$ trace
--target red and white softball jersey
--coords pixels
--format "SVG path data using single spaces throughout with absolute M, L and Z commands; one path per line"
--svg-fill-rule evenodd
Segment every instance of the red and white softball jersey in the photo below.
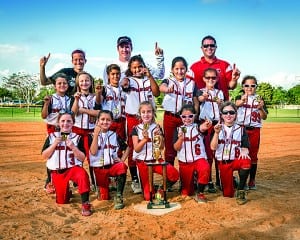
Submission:
M 247 102 L 238 108 L 237 115 L 237 120 L 238 124 L 245 126 L 257 127 L 260 128 L 262 127 L 262 123 L 258 107 L 259 101 L 260 100 L 258 95 L 250 95 L 252 96 L 248 96 Z
M 129 90 L 126 94 L 126 98 L 125 111 L 127 114 L 136 115 L 138 112 L 139 106 L 141 102 L 146 101 L 150 101 L 155 107 L 155 103 L 154 98 L 150 84 L 150 82 L 149 78 L 145 77 L 144 78 L 128 77 L 129 83 Z
M 199 90 L 203 92 L 202 93 L 206 92 L 208 93 L 208 97 L 205 101 L 201 103 L 200 108 L 200 112 L 199 119 L 206 120 L 204 119 L 208 119 L 212 121 L 219 121 L 220 117 L 220 115 L 219 106 L 217 100 L 219 99 L 224 101 L 224 98 L 223 91 L 218 89 L 209 90 L 205 88 L 203 88 Z
M 103 132 L 99 134 L 98 139 L 98 150 L 95 156 L 90 153 L 90 166 L 93 167 L 99 167 L 112 165 L 114 164 L 114 160 L 118 157 L 117 153 L 119 148 L 119 146 L 116 133 L 112 131 L 108 131 L 104 133 Z
M 178 81 L 173 77 L 171 77 L 167 79 L 164 79 L 162 83 L 164 83 L 170 88 L 174 88 L 174 91 L 171 93 L 165 93 L 165 95 L 162 104 L 164 110 L 174 113 L 174 114 L 179 112 L 184 104 L 193 104 L 193 96 L 195 96 L 195 82 L 189 79 L 190 78 L 185 78 L 182 82 Z
M 144 145 L 142 150 L 138 153 L 134 151 L 133 152 L 133 160 L 138 159 L 138 160 L 149 161 L 154 160 L 153 153 L 153 146 L 154 130 L 156 129 L 157 125 L 156 123 L 151 123 L 148 129 L 148 134 L 149 138 L 148 142 Z M 142 123 L 141 123 L 136 126 L 135 127 L 132 132 L 132 136 L 138 136 L 139 141 L 140 140 L 144 139 L 143 134 L 144 124 Z
M 61 110 L 70 111 L 70 106 L 71 98 L 66 95 L 64 96 L 60 96 L 56 93 L 51 96 L 50 103 L 48 109 L 48 115 L 46 119 L 45 120 L 46 123 L 50 125 L 57 125 L 57 121 L 59 114 L 59 113 Z
M 194 124 L 187 126 L 182 125 L 181 127 L 177 128 L 177 132 L 183 132 L 182 128 L 185 128 L 184 139 L 182 146 L 182 147 L 178 152 L 177 150 L 177 155 L 178 161 L 185 163 L 193 162 L 202 158 L 207 159 L 207 157 L 203 140 L 203 137 L 199 130 L 198 125 L 194 123 Z
M 70 148 L 66 146 L 66 143 L 67 142 L 63 141 L 57 145 L 53 153 L 49 159 L 47 161 L 46 165 L 48 169 L 53 170 L 57 170 L 70 168 L 77 165 L 78 166 L 82 166 L 82 162 L 76 158 L 75 157 L 73 152 Z M 80 138 L 80 136 L 74 133 L 70 133 L 66 138 L 71 140 L 75 146 L 79 146 L 78 145 Z M 54 132 L 49 135 L 47 140 L 49 144 L 48 146 L 50 146 L 54 141 L 56 137 L 62 133 L 58 132 Z M 48 147 L 45 144 L 44 148 Z
M 237 124 L 234 124 L 234 125 L 230 127 L 223 125 L 221 130 L 219 134 L 218 145 L 215 154 L 215 156 L 218 161 L 227 160 L 233 160 L 239 157 L 241 147 L 248 147 L 248 137 L 245 132 L 243 128 Z M 246 141 L 243 139 L 247 139 Z
M 83 114 L 79 113 L 76 115 L 75 116 L 75 121 L 74 126 L 83 129 L 94 129 L 95 125 L 94 119 L 93 117 L 91 118 L 88 114 L 84 113 Z M 81 95 L 78 101 L 78 106 L 79 108 L 94 109 L 96 104 L 96 96 L 93 94 L 86 95 L 82 94 Z
M 104 87 L 103 97 L 104 95 L 104 97 L 102 105 L 102 109 L 111 111 L 113 113 L 113 117 L 114 119 L 118 119 L 121 117 L 125 117 L 125 102 L 126 96 L 125 92 L 122 91 L 121 87 L 116 87 L 109 85 L 108 85 Z

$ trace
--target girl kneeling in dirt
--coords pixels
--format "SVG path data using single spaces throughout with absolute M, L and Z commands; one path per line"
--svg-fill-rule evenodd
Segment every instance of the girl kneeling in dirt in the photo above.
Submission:
M 56 194 L 56 202 L 59 204 L 68 204 L 72 193 L 69 188 L 69 182 L 70 180 L 74 182 L 78 185 L 78 190 L 81 195 L 82 207 L 82 216 L 90 216 L 92 213 L 89 201 L 90 183 L 88 174 L 82 166 L 82 162 L 84 161 L 85 157 L 84 149 L 82 140 L 79 135 L 71 132 L 72 127 L 74 123 L 74 115 L 70 112 L 66 112 L 59 115 L 58 120 L 58 124 L 60 128 L 60 132 L 53 132 L 47 137 L 42 150 L 42 154 L 43 158 L 47 159 L 47 168 L 50 169 L 52 182 L 54 186 Z
M 235 104 L 231 102 L 226 102 L 220 106 L 221 120 L 214 127 L 214 133 L 211 142 L 211 149 L 215 151 L 215 158 L 217 158 L 222 188 L 224 197 L 234 197 L 233 174 L 234 169 L 239 171 L 239 183 L 237 188 L 236 199 L 238 204 L 245 204 L 247 201 L 244 188 L 247 180 L 251 163 L 249 155 L 249 143 L 248 136 L 244 128 L 240 126 L 236 123 L 237 113 L 237 108 Z

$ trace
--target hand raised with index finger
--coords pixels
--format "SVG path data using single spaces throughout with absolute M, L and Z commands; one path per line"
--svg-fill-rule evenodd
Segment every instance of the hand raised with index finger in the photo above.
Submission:
M 155 43 L 155 55 L 163 55 L 163 50 L 162 49 L 158 47 L 158 43 L 156 41 Z
M 239 69 L 237 67 L 236 69 L 236 64 L 233 64 L 232 79 L 237 80 L 239 79 L 241 73 Z
M 45 66 L 47 63 L 50 57 L 50 53 L 49 52 L 47 57 L 45 56 L 43 56 L 40 60 L 40 66 Z

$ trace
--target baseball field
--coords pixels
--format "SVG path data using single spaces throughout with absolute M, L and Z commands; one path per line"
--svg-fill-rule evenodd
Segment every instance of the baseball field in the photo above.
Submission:
M 208 204 L 198 204 L 191 198 L 182 199 L 178 192 L 178 184 L 175 185 L 175 191 L 168 194 L 169 202 L 181 204 L 181 208 L 167 214 L 158 216 L 137 211 L 135 206 L 142 204 L 146 206 L 147 202 L 143 202 L 142 195 L 135 195 L 131 193 L 129 177 L 126 185 L 124 198 L 125 208 L 121 210 L 113 210 L 113 200 L 105 201 L 98 201 L 95 194 L 91 193 L 90 199 L 93 207 L 93 215 L 89 217 L 83 217 L 80 213 L 81 206 L 79 194 L 73 189 L 74 197 L 69 205 L 56 205 L 54 195 L 47 195 L 43 188 L 46 175 L 45 161 L 41 157 L 41 149 L 46 135 L 44 122 L 0 122 L 0 210 L 0 239 L 166 239 L 190 239 L 276 239 L 293 240 L 300 239 L 300 133 L 300 123 L 264 123 L 260 148 L 257 182 L 257 190 L 248 192 L 247 197 L 250 202 L 241 206 L 236 204 L 235 198 L 224 198 L 220 192 L 213 194 L 206 194 L 209 200 Z

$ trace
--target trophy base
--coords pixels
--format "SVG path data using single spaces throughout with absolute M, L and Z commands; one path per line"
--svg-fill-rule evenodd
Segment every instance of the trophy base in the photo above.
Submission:
M 149 202 L 147 205 L 147 209 L 161 209 L 170 208 L 170 203 L 165 201 L 161 201 L 157 203 L 153 202 Z

